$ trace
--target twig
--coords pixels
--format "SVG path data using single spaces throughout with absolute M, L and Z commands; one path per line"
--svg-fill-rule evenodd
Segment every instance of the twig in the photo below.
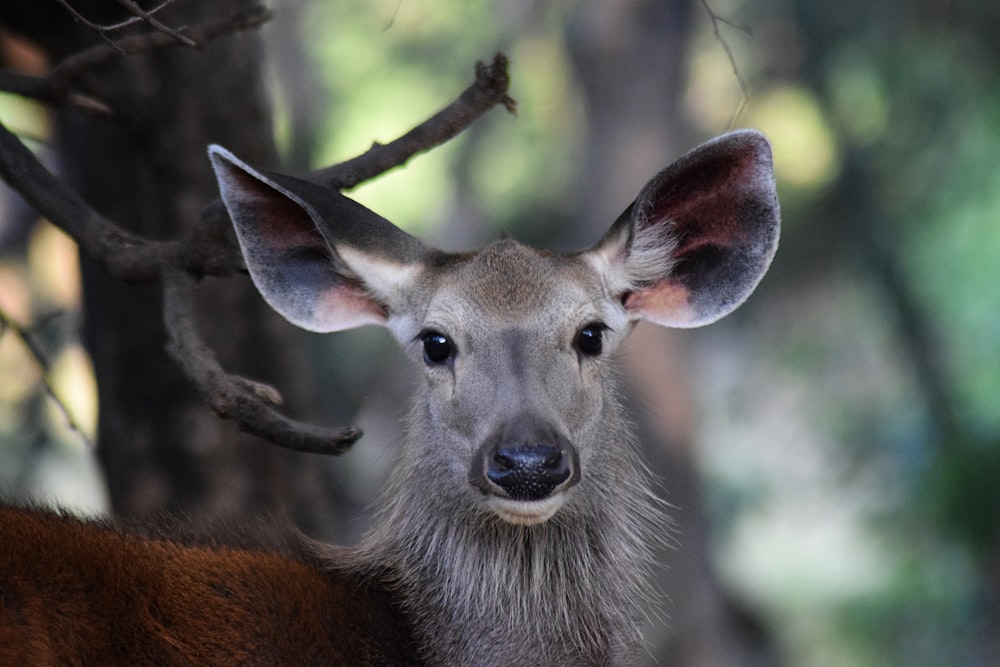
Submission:
M 183 271 L 169 271 L 164 277 L 164 318 L 169 337 L 167 350 L 194 383 L 202 397 L 220 417 L 235 420 L 241 430 L 259 436 L 283 447 L 303 452 L 331 455 L 343 454 L 362 435 L 362 431 L 353 426 L 336 429 L 329 429 L 288 419 L 273 409 L 272 405 L 280 402 L 280 395 L 274 389 L 225 372 L 214 354 L 200 339 L 195 331 L 193 306 L 194 278 Z
M 191 28 L 183 28 L 176 31 L 165 27 L 159 32 L 126 38 L 116 41 L 110 40 L 104 32 L 130 25 L 130 21 L 103 28 L 82 18 L 63 0 L 59 0 L 79 20 L 98 31 L 107 42 L 70 56 L 52 68 L 45 78 L 0 71 L 0 89 L 47 103 L 74 109 L 91 115 L 112 116 L 112 109 L 101 100 L 71 90 L 69 83 L 87 69 L 129 56 L 182 45 L 198 46 L 218 37 L 258 27 L 271 18 L 271 13 L 264 7 L 255 7 Z M 169 0 L 142 15 L 148 17 L 174 0 Z M 131 22 L 143 20 L 138 15 Z M 118 0 L 130 4 L 128 0 Z M 163 25 L 156 21 L 155 26 Z
M 137 6 L 138 12 L 134 12 L 132 17 L 118 23 L 109 25 L 102 25 L 89 20 L 71 6 L 67 0 L 56 0 L 59 4 L 71 14 L 75 20 L 95 32 L 110 45 L 114 46 L 113 40 L 109 37 L 109 33 L 116 32 L 141 22 L 145 21 L 153 25 L 152 16 L 174 2 L 172 0 L 166 0 L 156 7 L 146 12 Z
M 72 15 L 75 20 L 90 29 L 103 35 L 107 33 L 119 31 L 146 20 L 146 16 L 151 17 L 166 7 L 173 3 L 174 0 L 164 0 L 161 4 L 147 12 L 136 6 L 139 11 L 133 13 L 132 17 L 116 24 L 106 25 L 102 25 L 89 20 L 71 6 L 67 0 L 57 0 L 58 3 Z
M 59 4 L 73 16 L 74 20 L 97 33 L 104 41 L 113 46 L 115 42 L 108 36 L 108 32 L 117 31 L 140 20 L 136 17 L 134 17 L 114 26 L 103 26 L 89 20 L 71 6 L 67 0 L 56 0 Z
M 382 30 L 383 33 L 387 32 L 393 27 L 394 23 L 402 4 L 402 0 L 397 0 L 396 5 L 393 9 L 392 13 L 388 19 Z
M 98 214 L 43 166 L 35 157 L 7 128 L 0 124 L 0 176 L 38 212 L 73 238 L 85 254 L 101 264 L 113 275 L 129 282 L 150 282 L 158 279 L 165 258 L 173 256 L 177 243 L 150 241 L 124 231 Z
M 70 79 L 80 74 L 84 70 L 113 61 L 127 55 L 133 55 L 180 45 L 171 34 L 157 32 L 149 34 L 123 38 L 110 45 L 106 44 L 96 46 L 66 58 L 52 69 L 48 78 L 52 86 L 58 89 L 67 86 Z M 199 44 L 226 35 L 258 27 L 269 20 L 273 14 L 264 7 L 253 7 L 246 10 L 236 12 L 226 17 L 205 23 L 192 28 L 183 28 L 179 32 L 192 42 Z
M 55 389 L 48 380 L 48 374 L 50 367 L 49 359 L 42 349 L 35 342 L 30 332 L 18 323 L 0 307 L 0 335 L 9 330 L 21 341 L 33 361 L 40 371 L 41 383 L 44 392 L 54 404 L 64 420 L 68 429 L 76 435 L 87 448 L 94 445 L 74 418 L 64 401 L 60 398 Z
M 720 24 L 726 25 L 739 30 L 747 34 L 751 34 L 750 29 L 727 19 L 714 12 L 706 0 L 700 0 L 711 21 L 715 38 L 720 43 L 726 54 L 737 82 L 741 95 L 741 100 L 730 121 L 730 128 L 734 127 L 737 120 L 749 102 L 749 91 L 730 45 L 720 31 Z
M 195 41 L 157 20 L 153 15 L 157 11 L 165 6 L 166 2 L 158 7 L 148 12 L 144 10 L 132 0 L 118 0 L 118 3 L 138 18 L 160 32 L 171 37 L 181 44 L 190 47 L 194 47 L 197 45 Z
M 310 180 L 337 189 L 350 188 L 406 163 L 414 155 L 427 151 L 451 139 L 466 129 L 471 123 L 497 104 L 502 104 L 511 114 L 516 113 L 516 101 L 508 95 L 509 79 L 506 56 L 499 52 L 489 66 L 479 61 L 476 66 L 476 81 L 453 102 L 426 121 L 415 127 L 404 135 L 388 144 L 375 144 L 362 155 L 339 164 L 312 172 L 305 177 Z

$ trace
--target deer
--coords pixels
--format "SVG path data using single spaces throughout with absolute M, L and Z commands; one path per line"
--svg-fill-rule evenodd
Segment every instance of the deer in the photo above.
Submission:
M 734 310 L 753 292 L 775 255 L 781 225 L 769 142 L 757 131 L 740 129 L 698 146 L 652 178 L 594 246 L 570 254 L 539 250 L 505 237 L 476 252 L 447 252 L 426 244 L 350 198 L 308 180 L 252 167 L 219 145 L 208 152 L 250 276 L 264 300 L 292 324 L 313 332 L 334 332 L 369 325 L 385 327 L 423 373 L 405 425 L 403 447 L 368 534 L 355 546 L 328 545 L 299 536 L 287 550 L 197 544 L 30 508 L 0 509 L 0 664 L 495 665 L 628 665 L 641 650 L 644 620 L 655 593 L 648 579 L 665 511 L 637 448 L 616 369 L 616 351 L 639 320 L 677 329 L 708 325 Z

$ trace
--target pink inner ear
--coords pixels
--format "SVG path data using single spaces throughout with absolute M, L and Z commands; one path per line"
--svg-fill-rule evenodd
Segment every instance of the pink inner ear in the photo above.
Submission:
M 307 247 L 314 248 L 326 248 L 326 243 L 322 236 L 317 232 L 312 231 L 300 224 L 281 224 L 286 220 L 290 219 L 290 215 L 279 214 L 268 219 L 268 224 L 262 224 L 256 230 L 257 237 L 256 242 L 265 245 L 275 253 L 286 249 Z
M 700 160 L 697 165 L 690 165 L 674 178 L 667 178 L 651 194 L 651 202 L 645 220 L 651 223 L 670 221 L 678 244 L 674 256 L 683 261 L 684 256 L 706 247 L 725 248 L 743 243 L 749 234 L 742 215 L 750 190 L 754 189 L 756 172 L 755 155 L 747 151 L 728 150 Z
M 668 275 L 649 278 L 645 286 L 626 297 L 625 306 L 635 315 L 669 326 L 701 326 L 722 317 L 745 300 L 766 270 L 776 246 L 779 226 L 778 208 L 774 188 L 769 146 L 764 138 L 756 132 L 742 131 L 721 137 L 694 150 L 656 176 L 640 194 L 635 204 L 633 222 L 635 234 L 650 238 L 667 237 L 677 244 L 669 250 L 674 261 Z M 666 233 L 658 233 L 656 227 L 662 227 Z
M 298 203 L 286 197 L 278 195 L 273 188 L 241 171 L 234 170 L 240 184 L 240 191 L 244 200 L 234 203 L 240 214 L 239 220 L 248 226 L 252 225 L 252 244 L 257 247 L 266 248 L 271 252 L 279 252 L 293 248 L 309 248 L 324 249 L 328 246 L 313 222 Z M 248 235 L 244 233 L 244 239 L 249 241 Z
M 318 295 L 313 307 L 316 320 L 322 321 L 324 330 L 331 331 L 343 330 L 369 324 L 384 324 L 388 317 L 386 309 L 368 296 L 362 288 L 354 284 L 344 284 L 336 289 L 326 289 Z
M 641 316 L 664 326 L 683 326 L 696 316 L 690 305 L 690 291 L 680 284 L 664 281 L 646 289 L 630 293 L 624 301 L 624 307 L 637 316 Z
M 625 299 L 625 308 L 637 313 L 654 312 L 659 310 L 672 311 L 682 311 L 688 308 L 688 301 L 692 294 L 681 285 L 664 280 L 664 281 L 646 289 L 629 294 Z

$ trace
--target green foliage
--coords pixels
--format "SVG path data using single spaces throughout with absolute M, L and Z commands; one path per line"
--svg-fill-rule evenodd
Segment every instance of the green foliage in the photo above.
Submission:
M 410 162 L 403 178 L 390 174 L 357 189 L 352 195 L 403 227 L 423 234 L 443 223 L 454 211 L 458 189 L 467 185 L 483 217 L 500 229 L 512 230 L 527 209 L 551 207 L 563 198 L 570 177 L 573 152 L 579 141 L 579 117 L 564 52 L 546 30 L 561 18 L 558 4 L 531 18 L 515 8 L 484 3 L 397 2 L 391 0 L 367 3 L 312 3 L 305 35 L 314 52 L 327 96 L 323 106 L 331 110 L 320 126 L 316 164 L 328 164 L 363 152 L 373 141 L 386 142 L 396 138 L 448 102 L 473 80 L 473 62 L 490 59 L 497 50 L 507 53 L 511 61 L 512 95 L 520 103 L 516 119 L 498 108 L 459 139 Z
M 970 547 L 976 556 L 989 559 L 996 547 L 998 527 L 1000 520 L 1000 441 L 982 442 L 951 441 L 933 462 L 920 489 L 923 494 L 916 509 L 925 511 L 940 533 Z
M 808 480 L 819 486 L 839 477 L 839 490 L 819 525 L 797 524 L 805 539 L 829 530 L 827 525 L 854 503 L 857 533 L 826 558 L 836 558 L 873 539 L 890 575 L 841 599 L 814 586 L 806 621 L 793 611 L 800 601 L 777 581 L 758 595 L 776 615 L 793 664 L 882 665 L 987 664 L 976 658 L 977 628 L 996 623 L 1000 608 L 981 593 L 998 577 L 995 557 L 1000 545 L 1000 240 L 1000 45 L 995 38 L 1000 9 L 988 3 L 766 1 L 740 4 L 738 20 L 755 30 L 739 66 L 752 86 L 746 117 L 773 137 L 786 224 L 776 268 L 800 278 L 798 299 L 787 286 L 794 311 L 767 340 L 768 351 L 785 379 L 806 396 L 784 420 L 807 419 L 816 441 L 774 447 L 787 457 L 763 475 L 757 461 L 765 454 L 735 458 L 727 473 L 713 472 L 713 481 L 725 480 L 726 524 L 736 536 L 749 524 L 767 531 L 760 507 L 804 502 L 796 472 L 817 450 L 828 465 Z M 774 545 L 764 563 L 788 553 L 788 545 L 763 537 Z M 763 566 L 742 577 L 760 585 L 772 570 Z M 827 559 L 817 557 L 811 574 L 823 577 Z M 770 392 L 760 411 L 781 395 L 757 379 Z
M 974 639 L 976 603 L 967 593 L 976 584 L 976 573 L 973 564 L 961 549 L 934 541 L 933 537 L 915 542 L 907 536 L 908 552 L 901 554 L 893 576 L 879 592 L 856 598 L 842 605 L 833 625 L 866 659 L 856 664 L 871 665 L 900 665 L 930 667 L 946 664 L 968 664 L 962 657 Z
M 935 137 L 901 167 L 900 180 L 911 183 L 910 196 L 901 203 L 899 214 L 904 221 L 899 230 L 909 280 L 934 318 L 955 385 L 957 407 L 963 420 L 977 431 L 1000 432 L 1000 329 L 1000 262 L 996 261 L 1000 245 L 1000 165 L 995 157 L 1000 154 L 1000 99 L 995 92 L 983 94 L 984 81 L 965 81 L 959 107 L 935 124 L 928 135 Z

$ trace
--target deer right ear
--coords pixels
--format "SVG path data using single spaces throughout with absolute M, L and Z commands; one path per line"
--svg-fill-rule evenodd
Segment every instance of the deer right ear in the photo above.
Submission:
M 385 324 L 389 316 L 395 287 L 412 279 L 412 267 L 423 252 L 422 244 L 373 212 L 333 190 L 295 178 L 255 170 L 218 145 L 208 147 L 224 204 L 230 214 L 251 279 L 267 303 L 293 324 L 310 331 L 331 332 L 371 324 Z
M 709 324 L 734 310 L 750 295 L 768 268 L 777 246 L 780 222 L 769 144 L 762 134 L 745 130 L 724 135 L 695 149 L 654 177 L 589 255 L 632 319 L 645 319 L 664 326 L 684 328 Z

